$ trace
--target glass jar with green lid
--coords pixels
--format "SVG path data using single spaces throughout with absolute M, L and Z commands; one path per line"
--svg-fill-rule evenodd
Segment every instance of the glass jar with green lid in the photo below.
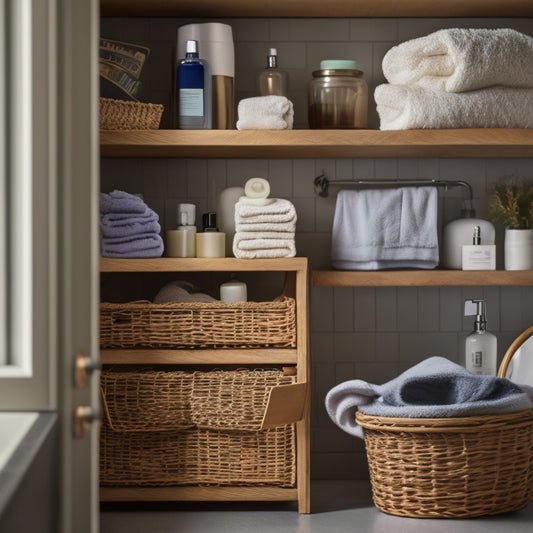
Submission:
M 310 82 L 308 96 L 308 111 L 309 127 L 315 129 L 347 129 L 366 128 L 368 107 L 368 88 L 366 82 L 363 78 L 363 72 L 357 69 L 357 61 L 349 60 L 323 60 L 320 64 L 320 70 L 313 72 L 313 78 Z

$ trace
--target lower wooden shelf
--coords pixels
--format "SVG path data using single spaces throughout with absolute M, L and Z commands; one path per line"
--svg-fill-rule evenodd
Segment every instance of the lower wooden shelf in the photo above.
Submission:
M 153 349 L 138 349 L 128 350 L 110 349 L 101 351 L 101 364 L 202 364 L 289 364 L 296 364 L 298 356 L 296 349 L 235 349 L 203 350 L 199 349 L 189 350 Z
M 100 498 L 101 502 L 124 501 L 292 501 L 298 500 L 298 488 L 284 488 L 263 486 L 259 487 L 235 487 L 201 486 L 182 486 L 180 487 L 101 487 L 100 492 Z

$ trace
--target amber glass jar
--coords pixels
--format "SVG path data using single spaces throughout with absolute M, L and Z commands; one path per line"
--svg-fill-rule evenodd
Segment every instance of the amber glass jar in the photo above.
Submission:
M 310 82 L 308 96 L 308 111 L 309 127 L 315 129 L 347 129 L 366 128 L 368 107 L 368 88 L 366 82 L 363 78 L 363 72 L 357 69 L 356 61 L 342 60 L 325 60 L 320 63 L 321 70 L 313 72 L 313 78 Z

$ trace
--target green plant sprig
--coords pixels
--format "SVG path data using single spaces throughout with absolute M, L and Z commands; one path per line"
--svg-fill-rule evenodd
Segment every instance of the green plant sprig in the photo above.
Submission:
M 494 184 L 493 191 L 493 197 L 489 207 L 489 215 L 493 221 L 502 223 L 506 228 L 515 229 L 529 229 L 533 227 L 533 185 L 526 184 L 521 178 L 505 178 L 501 181 Z

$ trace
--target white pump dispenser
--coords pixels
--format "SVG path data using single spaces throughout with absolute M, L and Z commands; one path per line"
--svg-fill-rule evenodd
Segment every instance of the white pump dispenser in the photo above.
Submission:
M 474 331 L 466 338 L 465 345 L 465 365 L 467 370 L 475 374 L 490 375 L 496 375 L 497 369 L 497 337 L 486 330 L 486 300 L 465 300 L 464 316 L 476 316 L 474 324 Z
M 445 227 L 443 233 L 441 256 L 441 266 L 447 269 L 456 269 L 460 270 L 463 268 L 462 257 L 462 247 L 465 245 L 472 245 L 472 234 L 476 226 L 480 228 L 482 239 L 482 245 L 494 245 L 495 241 L 495 230 L 494 225 L 490 222 L 476 217 L 475 211 L 470 200 L 464 200 L 461 212 L 461 218 L 449 222 Z M 495 249 L 491 252 L 495 258 Z

